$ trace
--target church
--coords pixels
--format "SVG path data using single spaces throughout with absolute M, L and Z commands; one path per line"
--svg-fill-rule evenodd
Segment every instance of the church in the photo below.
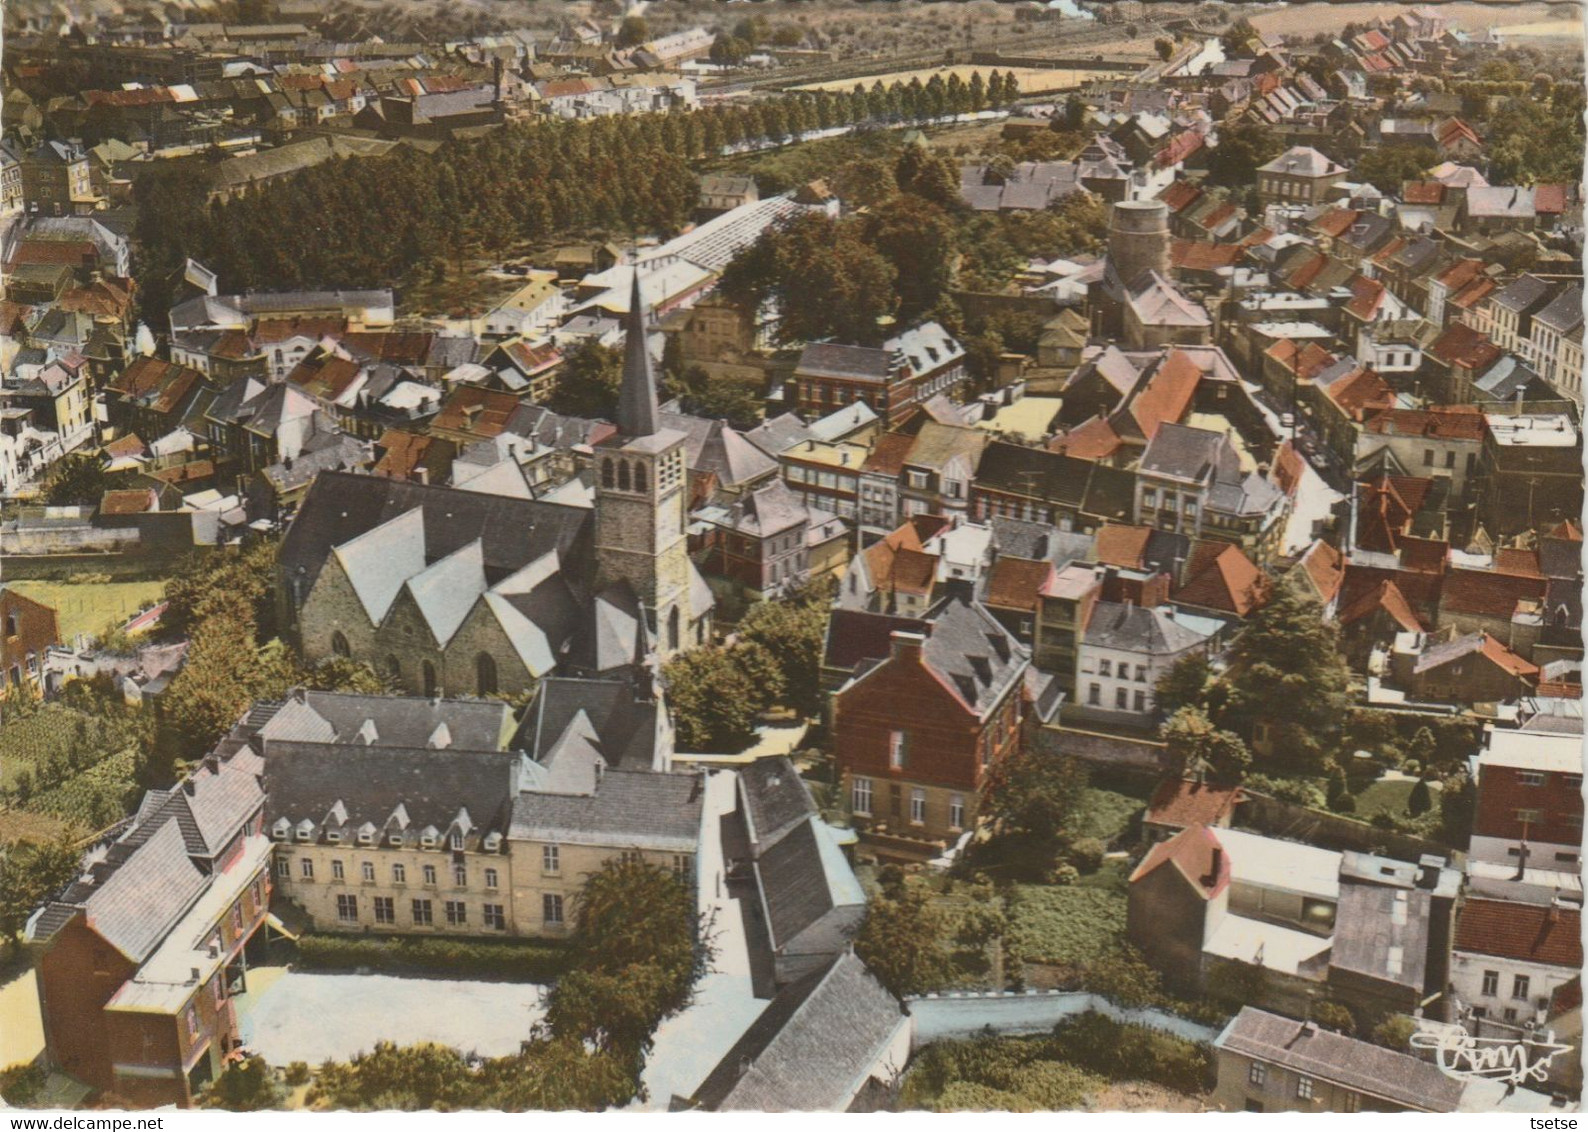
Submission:
M 663 426 L 654 367 L 645 346 L 647 319 L 636 274 L 628 318 L 626 351 L 615 431 L 592 451 L 593 504 L 557 493 L 530 498 L 340 472 L 322 473 L 311 486 L 283 541 L 279 556 L 278 610 L 284 630 L 309 665 L 339 656 L 370 664 L 400 691 L 428 696 L 522 695 L 548 675 L 618 676 L 710 640 L 713 594 L 686 553 L 686 434 Z

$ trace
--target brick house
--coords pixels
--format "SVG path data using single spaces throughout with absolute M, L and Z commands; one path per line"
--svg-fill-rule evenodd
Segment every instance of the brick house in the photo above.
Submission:
M 60 642 L 57 614 L 55 610 L 23 595 L 14 589 L 0 588 L 0 701 L 28 688 L 33 695 L 42 692 L 43 659 L 46 649 Z
M 1539 667 L 1519 656 L 1485 631 L 1426 646 L 1411 662 L 1409 689 L 1418 700 L 1463 703 L 1512 703 L 1531 693 L 1539 679 Z
M 197 1092 L 222 1071 L 227 1056 L 242 1044 L 235 998 L 246 991 L 248 966 L 261 960 L 271 889 L 269 840 L 261 833 L 264 796 L 259 784 L 260 758 L 244 744 L 233 755 L 208 759 L 170 791 L 149 791 L 130 827 L 59 897 L 29 919 L 25 939 L 34 960 L 49 1065 L 134 1106 L 191 1105 Z
M 933 857 L 975 825 L 980 791 L 996 768 L 1020 748 L 1022 704 L 1029 654 L 983 607 L 962 597 L 951 597 L 915 632 L 894 631 L 890 656 L 850 680 L 834 697 L 834 738 L 842 785 L 856 822 L 880 854 L 918 860 Z
M 906 421 L 914 407 L 939 394 L 953 395 L 966 380 L 964 348 L 934 321 L 907 330 L 876 348 L 835 343 L 815 343 L 804 348 L 792 378 L 797 409 L 811 419 L 857 401 L 867 404 L 892 428 Z
M 1472 859 L 1507 864 L 1527 864 L 1540 869 L 1576 868 L 1580 858 L 1583 819 L 1581 741 L 1579 736 L 1490 728 L 1484 730 L 1485 747 L 1476 755 L 1477 802 L 1469 848 Z
M 1329 189 L 1346 176 L 1347 170 L 1314 148 L 1297 146 L 1256 169 L 1256 189 L 1264 204 L 1274 203 L 1311 205 L 1322 203 Z
M 1518 1026 L 1547 1021 L 1555 992 L 1580 974 L 1583 961 L 1580 906 L 1556 902 L 1542 903 L 1470 897 L 1463 904 L 1453 949 L 1452 990 L 1459 1002 L 1470 1010 L 1472 1019 Z

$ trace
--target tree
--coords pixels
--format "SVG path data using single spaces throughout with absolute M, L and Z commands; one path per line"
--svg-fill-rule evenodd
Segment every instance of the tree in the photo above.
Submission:
M 280 1107 L 283 1098 L 272 1072 L 262 1057 L 256 1055 L 228 1065 L 203 1093 L 200 1105 L 205 1108 L 245 1112 L 266 1110 Z
M 1251 755 L 1243 741 L 1235 733 L 1215 727 L 1201 707 L 1187 706 L 1178 710 L 1165 726 L 1163 731 L 1171 764 L 1183 774 L 1205 773 L 1216 780 L 1224 782 L 1240 782 L 1251 762 Z
M 625 18 L 622 22 L 616 37 L 616 45 L 620 48 L 627 48 L 637 46 L 648 41 L 650 37 L 648 24 L 643 16 L 633 15 Z
M 663 676 L 676 729 L 679 748 L 697 752 L 735 752 L 743 749 L 753 738 L 756 717 L 759 711 L 759 692 L 744 669 L 735 661 L 728 648 L 696 648 L 673 657 L 663 668 Z
M 1350 676 L 1340 653 L 1337 625 L 1325 621 L 1318 600 L 1293 585 L 1281 585 L 1253 616 L 1231 646 L 1226 679 L 1231 688 L 1229 716 L 1238 732 L 1251 736 L 1259 724 L 1266 725 L 1277 761 L 1299 769 L 1318 769 L 1337 748 L 1346 707 Z
M 1219 135 L 1219 143 L 1208 159 L 1208 179 L 1210 183 L 1232 188 L 1244 188 L 1253 181 L 1253 170 L 1274 158 L 1281 152 L 1282 143 L 1271 127 L 1248 119 L 1244 119 L 1234 125 L 1221 128 Z
M 307 1100 L 334 1109 L 418 1111 L 456 1111 L 470 1107 L 476 1096 L 472 1075 L 460 1052 L 436 1043 L 421 1043 L 404 1047 L 382 1040 L 370 1052 L 361 1054 L 345 1065 L 328 1061 L 320 1066 Z
M 1061 847 L 1063 836 L 1075 815 L 1087 785 L 1088 775 L 1084 764 L 1072 757 L 1053 755 L 1026 747 L 994 767 L 983 795 L 982 814 L 991 820 L 995 836 L 1006 844 L 1006 858 L 1027 861 L 1030 867 L 1044 869 Z
M 753 604 L 736 630 L 744 641 L 764 648 L 775 663 L 788 706 L 807 715 L 819 712 L 821 704 L 819 677 L 826 633 L 827 611 L 819 587 L 811 587 L 807 592 L 791 595 L 777 601 L 764 601 Z
M 1393 1014 L 1386 1017 L 1372 1029 L 1371 1039 L 1374 1043 L 1386 1048 L 1400 1052 L 1409 1052 L 1411 1036 L 1417 1031 L 1417 1023 L 1407 1015 Z
M 1163 998 L 1161 979 L 1158 972 L 1145 960 L 1137 949 L 1128 944 L 1123 944 L 1087 967 L 1084 982 L 1086 989 L 1103 996 L 1118 1006 L 1133 1009 L 1157 1005 Z
M 1155 687 L 1154 698 L 1159 710 L 1171 716 L 1184 707 L 1206 708 L 1208 685 L 1213 677 L 1211 666 L 1205 653 L 1199 651 L 1187 654 L 1162 674 Z
M 937 304 L 949 289 L 958 254 L 956 226 L 941 207 L 914 193 L 900 195 L 874 208 L 865 218 L 864 239 L 893 266 L 897 281 L 898 305 L 897 316 L 903 323 L 912 323 Z
M 855 953 L 886 988 L 900 997 L 934 990 L 939 986 L 948 969 L 948 958 L 941 944 L 942 929 L 941 918 L 930 905 L 927 894 L 917 889 L 904 889 L 891 896 L 880 896 L 869 902 L 864 922 L 855 943 Z
M 685 411 L 705 418 L 725 420 L 736 428 L 747 429 L 759 424 L 764 414 L 764 400 L 759 380 L 731 376 L 710 377 L 701 366 L 692 366 L 684 371 L 676 387 Z
M 78 873 L 80 854 L 67 840 L 44 843 L 13 843 L 0 850 L 0 935 L 6 943 L 13 943 L 35 909 L 49 897 L 72 881 Z
M 1440 800 L 1440 835 L 1446 843 L 1463 849 L 1470 838 L 1472 822 L 1476 805 L 1476 786 L 1465 771 L 1460 771 L 1443 780 Z
M 1418 778 L 1408 796 L 1407 807 L 1408 814 L 1413 817 L 1419 817 L 1431 810 L 1433 805 L 1430 787 L 1424 772 Z
M 1357 1029 L 1356 1019 L 1350 1009 L 1342 1003 L 1332 1000 L 1323 1000 L 1313 1004 L 1311 1011 L 1312 1020 L 1320 1026 L 1348 1036 L 1354 1036 Z
M 1159 37 L 1154 40 L 1154 48 L 1159 58 L 1166 62 L 1172 58 L 1174 51 L 1174 39 L 1167 37 Z
M 714 40 L 709 52 L 710 62 L 731 67 L 740 65 L 748 55 L 753 52 L 753 46 L 744 40 L 734 36 L 726 36 L 719 33 Z
M 1357 180 L 1369 182 L 1386 194 L 1399 195 L 1404 181 L 1421 179 L 1428 170 L 1440 162 L 1439 153 L 1431 146 L 1408 146 L 1384 145 L 1364 150 L 1355 165 L 1354 175 Z
M 617 349 L 589 340 L 579 346 L 566 358 L 559 373 L 553 402 L 558 412 L 581 417 L 610 419 L 615 415 L 623 368 L 622 354 Z
M 108 478 L 97 456 L 73 452 L 51 466 L 46 480 L 45 497 L 48 504 L 56 506 L 97 506 L 109 485 Z
M 1251 57 L 1249 42 L 1259 34 L 1250 20 L 1243 16 L 1235 20 L 1221 35 L 1221 44 L 1226 55 L 1230 57 Z

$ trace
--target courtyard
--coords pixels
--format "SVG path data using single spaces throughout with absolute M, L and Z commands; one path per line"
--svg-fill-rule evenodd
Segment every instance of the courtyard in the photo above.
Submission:
M 316 1065 L 328 1059 L 346 1061 L 384 1040 L 406 1045 L 431 1041 L 489 1058 L 515 1054 L 541 1017 L 543 988 L 537 984 L 335 973 L 309 973 L 266 967 L 249 970 L 249 992 L 238 1004 L 244 1046 L 276 1067 L 300 1061 Z

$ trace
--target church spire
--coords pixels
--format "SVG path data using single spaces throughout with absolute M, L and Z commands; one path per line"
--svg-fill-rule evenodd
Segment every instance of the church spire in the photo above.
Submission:
M 617 413 L 617 424 L 621 436 L 632 438 L 651 436 L 659 430 L 659 413 L 657 387 L 646 342 L 646 315 L 641 298 L 640 269 L 637 262 L 634 266 L 629 310 L 626 322 L 625 359 Z

